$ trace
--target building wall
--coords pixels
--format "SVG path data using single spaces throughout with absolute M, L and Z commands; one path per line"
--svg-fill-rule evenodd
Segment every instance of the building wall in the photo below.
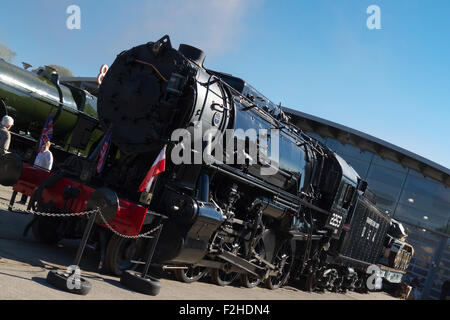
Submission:
M 418 172 L 403 167 L 399 164 L 382 158 L 370 152 L 363 152 L 358 148 L 351 145 L 344 145 L 332 138 L 323 138 L 313 132 L 308 134 L 321 141 L 337 153 L 353 166 L 362 179 L 366 180 L 370 189 L 376 194 L 377 207 L 381 210 L 389 213 L 393 218 L 402 222 L 408 230 L 409 236 L 407 241 L 415 247 L 415 254 L 407 271 L 406 278 L 412 279 L 416 278 L 420 280 L 420 288 L 422 292 L 422 298 L 438 299 L 443 281 L 450 280 L 450 243 L 448 239 L 450 234 L 450 189 L 432 179 L 426 178 Z

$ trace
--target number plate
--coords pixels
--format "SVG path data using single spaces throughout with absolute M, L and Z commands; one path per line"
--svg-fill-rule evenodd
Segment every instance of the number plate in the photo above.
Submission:
M 400 283 L 403 276 L 404 275 L 398 272 L 394 272 L 386 271 L 385 275 L 384 276 L 389 282 L 394 283 Z
M 330 228 L 340 229 L 342 224 L 343 219 L 342 215 L 336 213 L 332 213 L 327 222 L 326 226 Z

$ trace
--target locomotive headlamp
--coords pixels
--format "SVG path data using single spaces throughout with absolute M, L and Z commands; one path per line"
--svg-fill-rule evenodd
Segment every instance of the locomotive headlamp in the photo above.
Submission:
M 95 190 L 90 196 L 87 203 L 87 209 L 92 210 L 97 208 L 100 210 L 103 217 L 108 223 L 112 221 L 116 215 L 119 210 L 119 198 L 115 192 L 108 188 L 103 187 Z M 104 223 L 101 217 L 97 216 L 95 222 L 100 224 Z
M 183 76 L 177 73 L 172 73 L 167 86 L 167 91 L 174 94 L 178 96 L 181 96 L 184 88 L 187 81 L 186 77 Z

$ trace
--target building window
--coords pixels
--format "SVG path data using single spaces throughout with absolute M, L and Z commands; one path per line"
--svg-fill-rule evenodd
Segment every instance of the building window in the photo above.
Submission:
M 404 221 L 410 224 L 427 229 L 434 230 L 439 232 L 448 233 L 449 224 L 449 220 L 432 212 L 423 210 L 399 203 L 395 211 L 394 218 L 399 220 Z
M 397 202 L 401 192 L 401 189 L 406 177 L 406 173 L 384 167 L 378 165 L 372 164 L 369 170 L 367 178 L 368 186 L 376 194 L 376 204 L 378 208 L 384 212 L 391 214 L 394 212 Z
M 372 159 L 373 155 L 371 152 L 367 152 L 363 151 L 357 147 L 354 146 L 349 144 L 345 144 L 345 145 L 338 141 L 334 139 L 328 138 L 326 144 L 330 149 L 341 155 L 346 156 L 344 155 L 350 156 L 357 159 L 370 162 Z
M 403 166 L 398 163 L 387 159 L 383 159 L 379 156 L 378 155 L 374 155 L 373 159 L 373 163 L 378 165 L 381 166 L 386 167 L 390 169 L 396 170 L 405 173 L 407 173 L 408 169 L 403 167 Z
M 430 228 L 433 230 L 450 234 L 450 189 L 443 186 L 435 182 L 430 179 L 420 178 L 414 175 L 408 175 L 399 202 L 399 206 L 395 216 L 400 216 L 419 226 Z
M 349 165 L 353 167 L 360 177 L 364 180 L 367 178 L 368 171 L 370 164 L 370 162 L 357 159 L 347 155 L 341 154 L 339 154 Z

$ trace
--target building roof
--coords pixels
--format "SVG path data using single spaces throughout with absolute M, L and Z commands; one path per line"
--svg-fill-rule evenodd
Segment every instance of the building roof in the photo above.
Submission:
M 407 150 L 362 132 L 333 122 L 295 110 L 283 106 L 283 110 L 290 115 L 293 123 L 300 128 L 305 131 L 313 132 L 323 137 L 329 137 L 339 141 L 344 144 L 349 144 L 357 147 L 363 151 L 368 151 L 378 155 L 382 158 L 396 162 L 407 168 L 415 170 L 425 176 L 438 181 L 447 187 L 450 187 L 450 170 L 436 163 Z

